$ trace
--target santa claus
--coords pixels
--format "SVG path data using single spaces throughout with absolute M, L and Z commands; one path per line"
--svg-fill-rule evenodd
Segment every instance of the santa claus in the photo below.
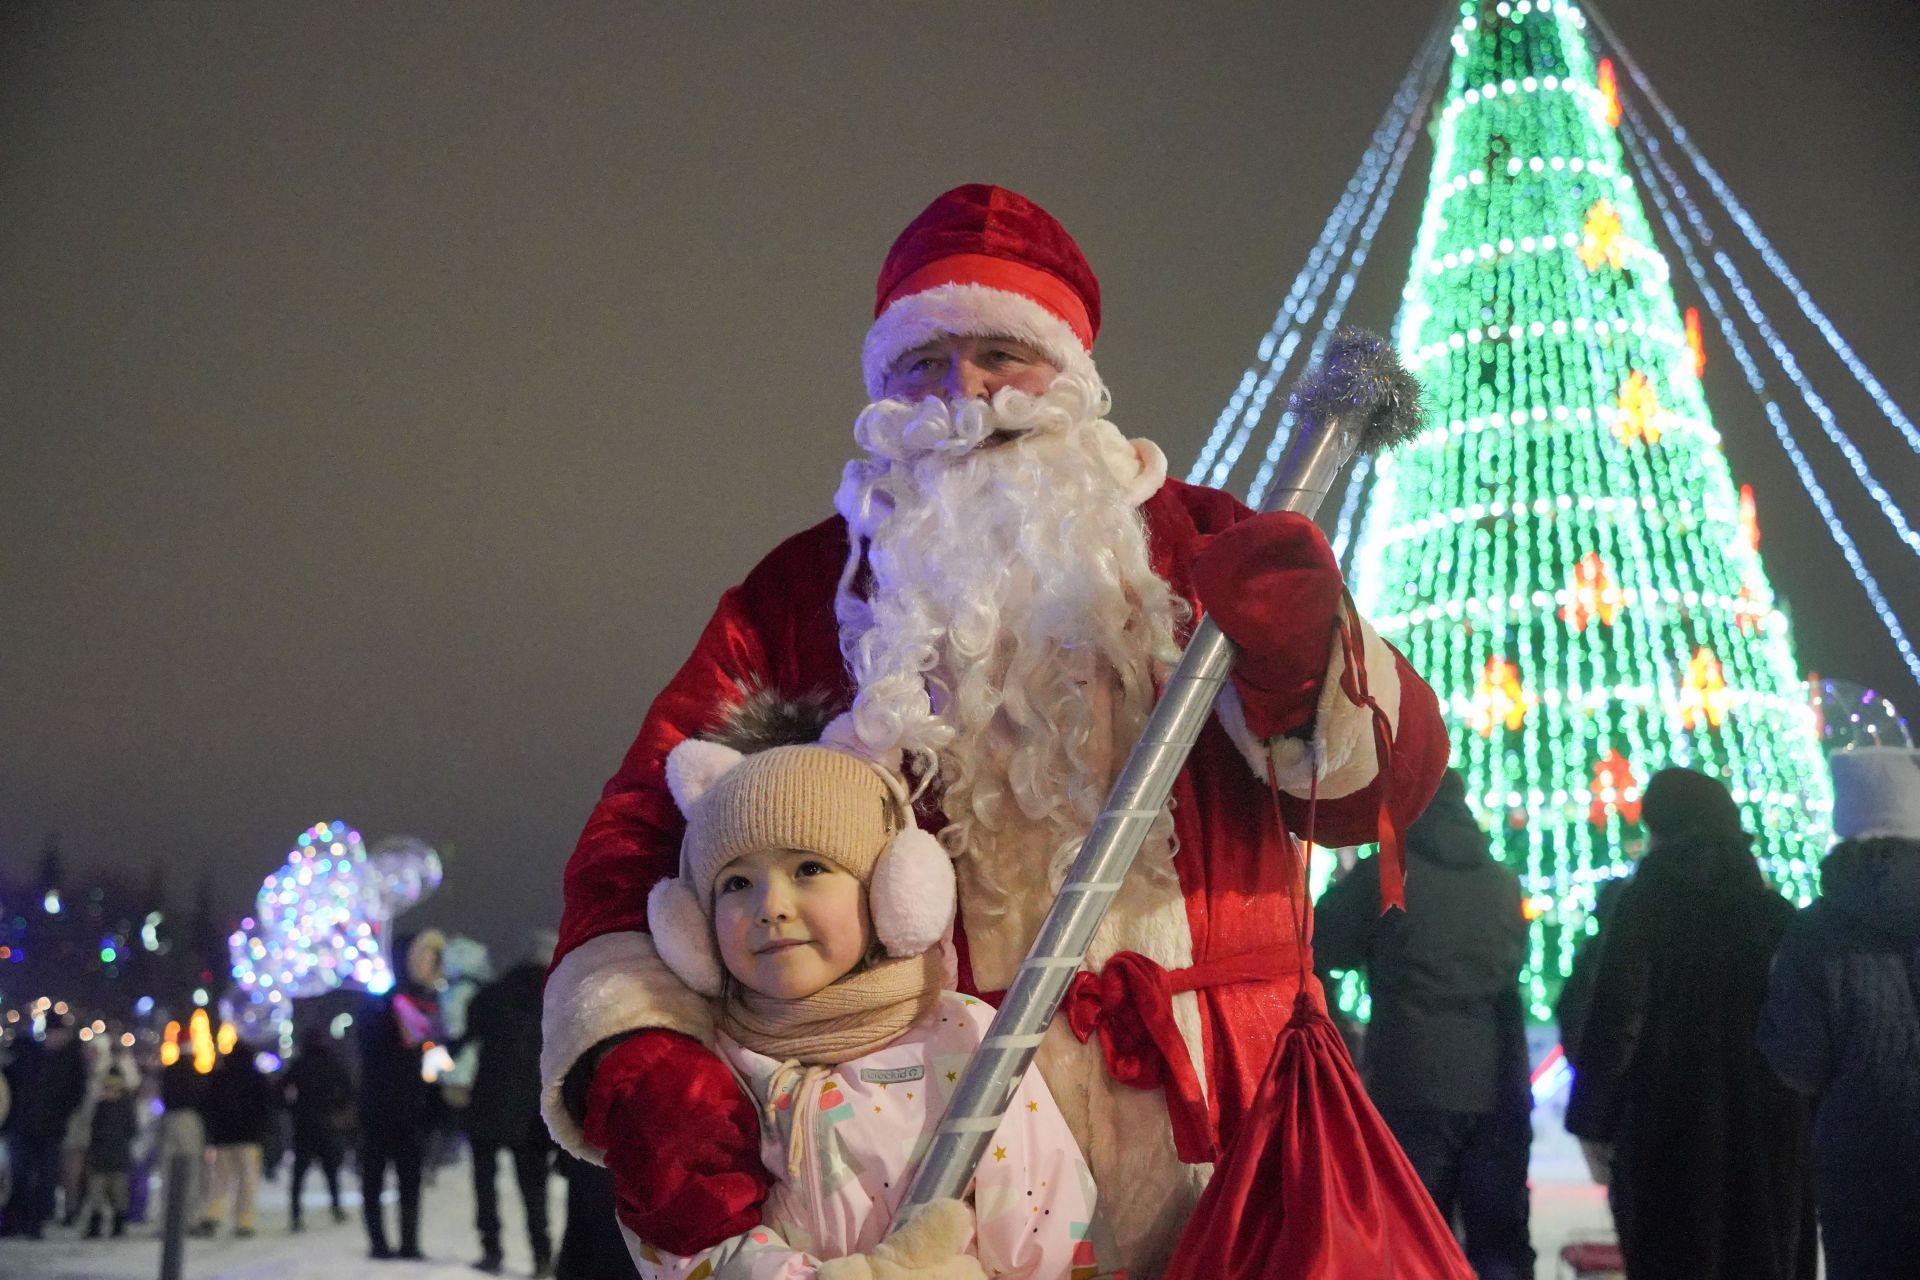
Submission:
M 862 360 L 868 397 L 832 518 L 787 540 L 726 594 L 686 664 L 659 695 L 567 865 L 561 945 L 545 991 L 544 1112 L 560 1143 L 614 1171 L 621 1222 L 638 1236 L 686 1254 L 753 1225 L 767 1186 L 753 1110 L 708 1045 L 713 1015 L 663 959 L 647 929 L 648 890 L 676 870 L 683 824 L 662 776 L 667 752 L 761 688 L 849 711 L 862 748 L 915 761 L 925 827 L 940 832 L 960 882 L 954 941 L 959 989 L 991 999 L 1008 984 L 1200 611 L 1206 610 L 1242 649 L 1239 663 L 1037 1058 L 1089 1161 L 1128 1272 L 1149 1280 L 1160 1272 L 1220 1153 L 1241 1123 L 1298 993 L 1323 1002 L 1286 896 L 1289 829 L 1328 844 L 1368 843 L 1423 810 L 1449 754 L 1435 698 L 1401 656 L 1361 624 L 1336 646 L 1343 590 L 1335 559 L 1315 525 L 1296 515 L 1256 515 L 1226 493 L 1169 480 L 1160 448 L 1117 431 L 1092 353 L 1100 321 L 1099 285 L 1073 238 L 1034 202 L 998 186 L 967 185 L 940 196 L 899 235 L 883 266 Z M 1369 700 L 1350 697 L 1360 671 Z

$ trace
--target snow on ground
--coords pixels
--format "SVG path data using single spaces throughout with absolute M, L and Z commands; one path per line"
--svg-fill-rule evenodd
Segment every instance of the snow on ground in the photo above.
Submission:
M 342 1225 L 331 1221 L 323 1180 L 310 1172 L 302 1199 L 306 1230 L 298 1235 L 288 1232 L 287 1172 L 284 1165 L 277 1179 L 262 1186 L 254 1238 L 235 1240 L 229 1231 L 214 1239 L 187 1239 L 184 1272 L 186 1280 L 430 1280 L 478 1280 L 470 1265 L 479 1255 L 469 1166 L 465 1160 L 442 1168 L 423 1193 L 421 1243 L 427 1262 L 372 1261 L 368 1256 L 357 1180 L 343 1172 L 342 1200 L 348 1216 Z M 0 1240 L 0 1280 L 156 1280 L 162 1252 L 157 1229 L 160 1197 L 152 1200 L 154 1223 L 128 1226 L 125 1238 L 86 1240 L 70 1229 L 52 1228 L 46 1241 Z M 507 1160 L 502 1158 L 497 1178 L 507 1275 L 527 1276 L 532 1264 L 519 1197 Z M 549 1217 L 556 1249 L 564 1219 L 564 1182 L 556 1175 L 549 1185 Z M 397 1206 L 390 1182 L 386 1208 L 389 1241 L 397 1242 Z
M 476 1280 L 470 1264 L 478 1255 L 469 1169 L 464 1162 L 443 1168 L 423 1194 L 422 1243 L 427 1262 L 373 1262 L 367 1256 L 357 1185 L 349 1174 L 342 1191 L 349 1220 L 336 1226 L 328 1214 L 323 1184 L 311 1174 L 304 1196 L 307 1231 L 296 1236 L 287 1231 L 286 1174 L 263 1186 L 256 1236 L 250 1239 L 187 1240 L 185 1275 L 195 1280 Z M 1568 1240 L 1611 1236 L 1603 1189 L 1591 1184 L 1578 1146 L 1560 1125 L 1560 1099 L 1552 1099 L 1536 1110 L 1532 1165 L 1532 1233 L 1539 1256 L 1536 1280 L 1562 1280 L 1557 1253 Z M 54 1228 L 45 1242 L 0 1240 L 0 1280 L 152 1280 L 159 1275 L 160 1245 L 153 1225 L 134 1225 L 123 1240 L 83 1240 L 74 1231 Z M 526 1276 L 532 1267 L 517 1192 L 504 1159 L 498 1182 L 508 1274 Z M 557 1247 L 564 1216 L 564 1185 L 558 1177 L 552 1181 L 550 1218 Z M 389 1235 L 394 1239 L 396 1207 L 388 1203 Z

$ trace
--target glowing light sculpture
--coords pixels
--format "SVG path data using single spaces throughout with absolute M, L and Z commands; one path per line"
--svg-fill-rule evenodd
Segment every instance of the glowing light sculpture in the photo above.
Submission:
M 1524 981 L 1534 1016 L 1545 1018 L 1602 882 L 1621 873 L 1640 839 L 1640 789 L 1660 767 L 1685 764 L 1726 780 L 1742 809 L 1764 871 L 1792 898 L 1810 897 L 1830 809 L 1829 781 L 1787 628 L 1761 562 L 1750 496 L 1743 505 L 1702 392 L 1700 322 L 1683 318 L 1621 146 L 1618 83 L 1610 66 L 1595 65 L 1581 10 L 1560 0 L 1462 5 L 1445 96 L 1434 119 L 1435 158 L 1397 334 L 1404 360 L 1426 386 L 1434 425 L 1409 447 L 1377 461 L 1353 558 L 1352 578 L 1361 607 L 1434 685 L 1454 726 L 1455 762 L 1469 777 L 1469 799 L 1503 860 L 1521 874 L 1534 920 Z
M 283 865 L 267 876 L 256 899 L 255 911 L 228 940 L 235 985 L 220 1000 L 222 1016 L 250 1043 L 286 1036 L 293 1000 L 344 987 L 382 993 L 392 988 L 396 974 L 387 950 L 393 918 L 439 888 L 443 872 L 438 852 L 423 842 L 408 836 L 387 837 L 368 850 L 358 832 L 337 821 L 317 824 L 300 835 Z

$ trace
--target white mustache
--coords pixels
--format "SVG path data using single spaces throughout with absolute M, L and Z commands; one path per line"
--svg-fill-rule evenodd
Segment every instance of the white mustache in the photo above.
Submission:
M 1064 433 L 1070 426 L 1105 413 L 1109 403 L 1105 388 L 1091 379 L 1063 373 L 1038 397 L 1004 386 L 989 399 L 969 399 L 956 405 L 934 396 L 917 402 L 891 398 L 871 403 L 857 418 L 854 429 L 856 444 L 872 458 L 909 463 L 936 456 L 960 456 L 975 449 L 997 433 L 1013 436 Z

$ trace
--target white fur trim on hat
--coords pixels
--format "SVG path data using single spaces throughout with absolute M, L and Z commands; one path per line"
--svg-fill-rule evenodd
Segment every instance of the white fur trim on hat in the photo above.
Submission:
M 647 897 L 648 926 L 661 960 L 692 990 L 709 997 L 719 997 L 723 988 L 723 975 L 710 921 L 698 898 L 681 877 L 671 877 L 657 882 Z
M 905 957 L 921 954 L 945 938 L 955 914 L 956 882 L 951 860 L 938 839 L 915 826 L 908 826 L 894 837 L 876 865 L 868 891 L 870 912 L 876 933 L 892 957 Z
M 1920 752 L 1905 748 L 1873 747 L 1834 752 L 1829 758 L 1834 792 L 1833 827 L 1835 836 L 1842 839 L 1866 839 L 1888 836 L 1920 841 Z
M 1062 371 L 1078 373 L 1099 382 L 1093 358 L 1066 321 L 1025 295 L 977 284 L 952 283 L 899 297 L 877 318 L 865 337 L 862 354 L 863 374 L 869 399 L 881 400 L 888 368 L 901 356 L 943 335 L 1009 337 L 1037 348 Z

